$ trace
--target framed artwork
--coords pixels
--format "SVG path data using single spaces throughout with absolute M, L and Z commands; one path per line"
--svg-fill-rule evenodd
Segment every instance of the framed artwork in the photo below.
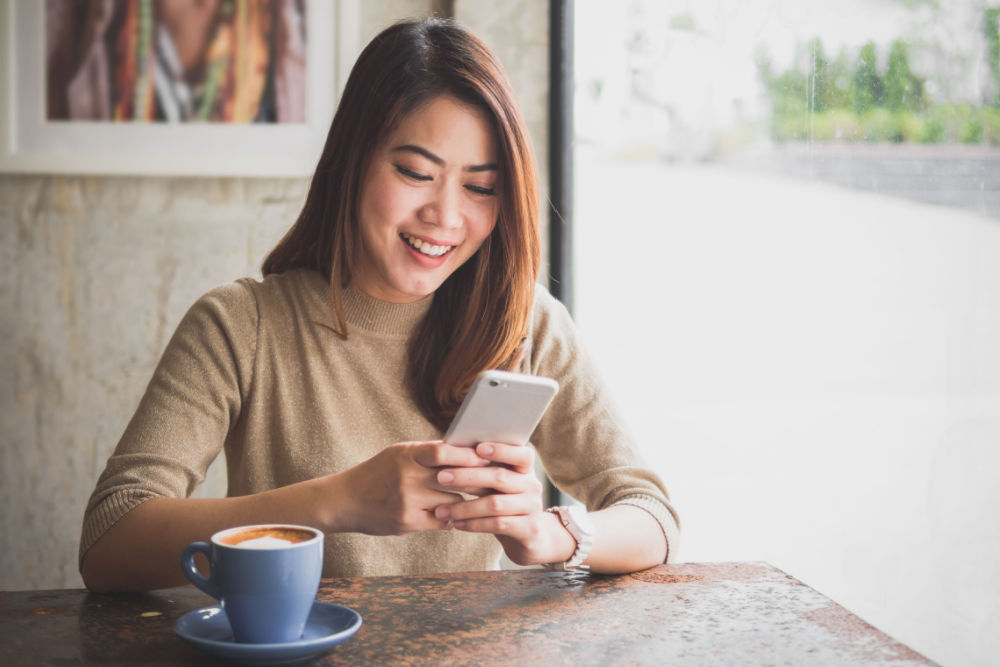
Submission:
M 0 172 L 160 175 L 307 176 L 314 170 L 341 90 L 358 51 L 358 0 L 211 0 L 195 3 L 173 3 L 160 0 L 0 0 Z

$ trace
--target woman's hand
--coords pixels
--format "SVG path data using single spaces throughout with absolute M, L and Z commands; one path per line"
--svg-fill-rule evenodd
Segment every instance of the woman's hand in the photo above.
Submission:
M 534 470 L 534 452 L 530 447 L 496 443 L 480 443 L 474 450 L 480 459 L 496 464 L 489 467 L 445 468 L 437 472 L 437 482 L 442 489 L 480 496 L 475 499 L 443 504 L 436 508 L 435 515 L 439 521 L 452 522 L 454 529 L 495 534 L 509 559 L 520 566 L 566 560 L 575 549 L 575 542 L 555 516 L 543 510 L 543 487 Z
M 448 527 L 448 519 L 435 516 L 435 508 L 461 501 L 462 497 L 454 490 L 445 488 L 437 482 L 440 469 L 444 467 L 451 469 L 484 468 L 490 462 L 478 456 L 473 448 L 450 445 L 440 441 L 404 442 L 391 445 L 366 461 L 334 477 L 337 483 L 343 485 L 343 493 L 333 496 L 349 499 L 349 507 L 331 508 L 338 516 L 337 532 L 360 532 L 372 535 L 396 535 L 425 530 L 440 530 Z

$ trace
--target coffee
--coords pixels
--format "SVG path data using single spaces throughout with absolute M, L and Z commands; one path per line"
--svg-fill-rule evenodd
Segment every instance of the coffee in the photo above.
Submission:
M 220 542 L 227 545 L 245 548 L 279 548 L 307 541 L 315 537 L 314 533 L 297 528 L 277 526 L 273 527 L 269 526 L 249 529 L 241 532 L 232 533 L 219 538 Z
M 314 528 L 284 524 L 258 524 L 227 529 L 213 535 L 210 542 L 193 542 L 183 550 L 181 560 L 182 571 L 192 583 L 204 592 L 219 600 L 236 642 L 263 644 L 297 641 L 301 638 L 318 590 L 323 562 L 323 533 Z M 195 566 L 195 557 L 198 552 L 208 557 L 210 574 L 207 578 Z

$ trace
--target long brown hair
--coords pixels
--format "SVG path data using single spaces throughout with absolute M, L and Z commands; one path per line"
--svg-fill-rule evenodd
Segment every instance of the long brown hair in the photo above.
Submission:
M 452 274 L 435 293 L 431 309 L 411 340 L 408 377 L 415 401 L 425 415 L 442 429 L 453 416 L 477 373 L 490 368 L 512 368 L 521 338 L 526 334 L 540 262 L 539 213 L 536 168 L 524 121 L 500 63 L 484 43 L 453 20 L 431 18 L 397 23 L 376 36 L 362 52 L 350 73 L 299 219 L 262 263 L 264 276 L 303 266 L 320 272 L 330 279 L 333 307 L 341 335 L 348 336 L 341 291 L 351 280 L 361 251 L 357 212 L 361 181 L 373 151 L 403 118 L 437 96 L 449 95 L 483 110 L 492 123 L 499 151 L 497 191 L 499 214 L 494 230 L 474 256 Z

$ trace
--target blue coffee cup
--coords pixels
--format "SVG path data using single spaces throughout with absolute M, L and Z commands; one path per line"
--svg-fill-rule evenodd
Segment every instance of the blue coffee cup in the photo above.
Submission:
M 236 641 L 243 643 L 285 643 L 300 639 L 317 593 L 321 576 L 323 556 L 323 533 L 313 528 L 283 524 L 268 524 L 232 528 L 213 534 L 210 543 L 196 541 L 183 549 L 181 560 L 183 572 L 194 585 L 219 601 L 228 619 Z M 199 552 L 209 557 L 210 576 L 206 578 L 195 568 L 195 556 Z

